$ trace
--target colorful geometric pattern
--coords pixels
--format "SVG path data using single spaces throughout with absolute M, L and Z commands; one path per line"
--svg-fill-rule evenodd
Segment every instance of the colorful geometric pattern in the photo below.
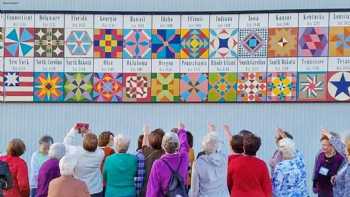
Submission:
M 237 91 L 237 101 L 250 102 L 257 102 L 266 101 L 266 73 L 260 72 L 244 72 L 238 74 Z
M 209 78 L 208 97 L 208 101 L 211 102 L 229 102 L 236 101 L 236 92 L 235 88 L 237 81 L 237 74 L 235 73 L 209 73 Z
M 326 92 L 327 88 L 326 83 L 327 79 L 327 75 L 326 73 L 318 72 L 306 72 L 308 73 L 299 72 L 298 75 L 298 100 L 301 101 L 324 101 L 326 98 Z
M 92 47 L 92 42 L 91 35 L 89 35 L 88 31 L 80 30 L 73 30 L 68 33 L 66 41 L 66 45 L 71 56 L 88 56 L 88 54 Z
M 123 42 L 122 30 L 120 29 L 95 29 L 94 32 L 94 57 L 101 58 L 121 58 L 122 56 Z
M 128 102 L 150 102 L 151 100 L 151 75 L 147 73 L 125 73 L 123 77 L 124 78 L 123 101 Z
M 34 101 L 37 102 L 59 102 L 64 100 L 64 73 L 62 72 L 58 73 L 50 72 L 35 72 L 34 75 Z
M 9 101 L 9 102 L 13 101 L 18 102 L 16 101 L 31 102 L 33 101 L 33 72 L 5 72 L 4 75 L 4 81 L 5 97 L 5 101 Z
M 122 96 L 123 84 L 122 86 L 123 80 L 123 75 L 120 73 L 94 73 L 93 86 L 93 95 L 94 101 L 101 102 L 118 102 L 122 101 Z
M 296 57 L 297 55 L 297 50 L 298 32 L 298 28 L 269 28 L 268 49 L 268 57 Z
M 133 58 L 144 59 L 151 58 L 151 31 L 150 29 L 146 30 L 138 29 L 125 29 L 124 32 L 124 45 L 123 58 Z
M 327 56 L 328 52 L 328 27 L 308 27 L 304 28 L 299 28 L 299 35 L 298 52 L 299 56 L 310 57 L 314 57 Z
M 186 102 L 203 102 L 207 100 L 208 88 L 208 75 L 205 73 L 187 73 L 185 74 L 181 74 L 180 81 L 180 97 L 181 101 Z
M 2 72 L 0 72 L 0 101 L 3 101 L 4 91 L 4 82 L 3 84 L 4 80 L 4 73 Z M 2 66 L 1 64 L 0 66 Z
M 5 40 L 5 54 L 4 52 L 5 57 L 33 57 L 34 36 L 34 28 L 11 28 L 7 29 L 7 32 Z
M 269 72 L 267 75 L 267 101 L 295 101 L 296 99 L 296 86 L 297 78 L 296 73 L 292 72 Z
M 328 75 L 328 96 L 330 100 L 337 101 L 349 101 L 350 99 L 350 72 L 329 72 Z
M 181 29 L 181 48 L 182 46 L 181 53 L 181 58 L 185 59 L 202 58 L 208 58 L 209 44 L 209 29 Z
M 238 29 L 210 29 L 210 37 L 209 54 L 209 58 L 234 58 L 238 57 L 237 47 L 238 45 Z
M 64 86 L 65 95 L 65 99 L 63 100 L 70 102 L 85 102 L 92 101 L 92 92 L 93 88 L 92 79 L 92 74 L 90 73 L 65 73 L 65 76 L 66 80 Z
M 181 47 L 180 36 L 180 30 L 178 29 L 153 29 L 152 32 L 152 57 L 153 59 L 157 59 L 172 58 L 172 59 L 176 58 L 180 58 L 180 51 Z
M 4 34 L 3 29 L 4 28 L 0 27 L 0 57 L 4 56 L 3 55 L 3 51 L 4 45 L 3 46 L 4 38 Z
M 35 28 L 34 40 L 34 56 L 37 57 L 64 57 L 64 29 L 62 28 Z
M 350 56 L 350 27 L 330 27 L 329 38 L 329 56 Z
M 151 74 L 152 82 L 151 80 L 152 86 L 151 84 L 152 90 L 152 102 L 170 102 L 179 101 L 180 99 L 179 95 L 180 81 L 180 74 L 178 73 L 153 73 Z
M 259 28 L 255 29 L 249 28 L 251 29 L 240 29 L 239 36 L 240 40 L 239 49 L 239 57 L 266 57 L 267 53 L 267 46 L 268 32 L 266 28 Z

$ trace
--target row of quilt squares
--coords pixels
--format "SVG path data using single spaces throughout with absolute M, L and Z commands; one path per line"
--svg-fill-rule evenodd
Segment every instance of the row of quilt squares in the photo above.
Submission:
M 350 56 L 350 27 L 308 27 L 304 28 L 282 28 L 234 29 L 148 29 L 144 30 L 138 29 L 92 29 L 66 30 L 62 28 L 7 28 L 4 34 L 4 28 L 0 28 L 0 53 L 6 57 L 85 57 L 108 58 L 152 58 L 156 59 L 167 58 L 224 58 L 247 57 L 294 57 L 299 56 L 308 57 L 331 56 Z
M 269 102 L 278 101 L 282 102 L 295 101 L 350 101 L 350 72 L 330 72 L 326 73 L 316 72 L 303 73 L 283 72 L 261 73 L 263 72 L 243 73 L 189 73 L 185 74 L 175 73 L 150 73 L 136 74 L 104 73 L 84 73 L 14 72 L 4 72 L 0 78 L 4 88 L 1 88 L 1 95 L 7 103 L 12 101 L 45 102 L 236 102 Z

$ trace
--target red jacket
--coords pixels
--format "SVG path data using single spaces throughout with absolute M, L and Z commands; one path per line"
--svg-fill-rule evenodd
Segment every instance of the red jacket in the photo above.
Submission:
M 245 197 L 272 197 L 272 185 L 267 166 L 265 162 L 253 156 L 236 156 L 230 157 L 228 167 L 228 186 L 230 191 L 231 197 L 235 196 L 236 197 L 244 196 Z
M 29 187 L 28 170 L 27 166 L 25 161 L 19 157 L 17 157 L 6 155 L 8 156 L 2 156 L 1 155 L 0 160 L 5 162 L 8 163 L 13 181 L 13 187 L 10 189 L 6 191 L 5 189 L 4 193 L 4 197 L 29 197 L 30 191 Z

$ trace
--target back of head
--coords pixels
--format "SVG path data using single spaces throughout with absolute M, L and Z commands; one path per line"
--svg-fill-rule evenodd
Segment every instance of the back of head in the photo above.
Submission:
M 278 146 L 279 152 L 280 150 L 284 159 L 291 159 L 295 157 L 296 147 L 295 149 L 295 144 L 292 139 L 288 138 L 284 138 L 279 141 Z
M 139 134 L 138 141 L 138 145 L 137 150 L 143 149 L 142 148 L 144 136 L 142 133 L 140 136 Z
M 149 138 L 148 136 L 150 146 L 154 149 L 158 149 L 158 150 L 162 148 L 162 140 L 165 133 L 162 129 L 158 128 L 159 129 L 156 129 L 150 133 Z
M 209 133 L 205 135 L 202 142 L 202 149 L 206 154 L 210 154 L 216 152 L 218 150 L 220 141 L 218 137 L 215 133 Z
M 254 133 L 248 130 L 244 129 L 240 131 L 239 134 L 240 135 L 244 138 L 244 137 L 248 137 L 252 135 L 254 135 Z
M 12 139 L 9 143 L 7 147 L 7 154 L 13 156 L 17 157 L 22 156 L 26 149 L 26 147 L 24 143 L 21 139 L 17 138 L 13 138 L 15 139 Z
M 42 136 L 39 140 L 39 143 L 40 145 L 46 143 L 46 144 L 50 144 L 50 145 L 54 143 L 54 141 L 52 137 L 47 135 Z
M 112 137 L 114 137 L 114 134 L 112 132 L 108 131 L 104 131 L 99 135 L 98 140 L 98 145 L 99 147 L 103 147 L 108 146 L 110 142 Z
M 73 175 L 78 162 L 77 157 L 76 157 L 72 155 L 66 155 L 61 159 L 59 163 L 60 173 L 63 176 L 71 176 Z
M 187 141 L 190 147 L 193 148 L 193 136 L 191 132 L 190 131 L 186 131 L 187 139 Z
M 97 148 L 98 144 L 98 139 L 96 135 L 92 133 L 89 133 L 85 134 L 83 141 L 83 147 L 86 151 L 91 152 L 95 152 Z
M 243 138 L 243 145 L 244 153 L 247 155 L 251 156 L 255 156 L 261 145 L 261 139 L 255 135 L 251 135 Z
M 128 138 L 122 134 L 119 134 L 114 137 L 114 141 L 117 154 L 118 153 L 126 153 L 128 150 L 130 142 L 129 138 Z
M 178 149 L 179 147 L 179 139 L 176 133 L 171 132 L 167 132 L 163 137 L 162 142 L 162 146 L 165 152 L 171 154 L 175 153 Z
M 231 140 L 230 143 L 232 149 L 235 153 L 239 153 L 240 154 L 244 152 L 243 145 L 243 136 L 241 135 L 233 135 Z
M 66 149 L 64 144 L 62 143 L 55 143 L 51 145 L 49 150 L 48 155 L 50 158 L 54 158 L 59 160 L 65 155 Z

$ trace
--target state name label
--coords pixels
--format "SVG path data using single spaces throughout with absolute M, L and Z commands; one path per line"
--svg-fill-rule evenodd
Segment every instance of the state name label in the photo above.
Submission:
M 243 58 L 238 60 L 238 72 L 266 72 L 267 68 L 267 62 L 266 58 Z
M 92 29 L 93 27 L 93 15 L 85 14 L 66 14 L 65 17 L 65 27 L 68 29 Z
M 216 73 L 224 73 L 237 72 L 237 59 L 209 59 L 209 72 Z
M 101 73 L 122 73 L 123 71 L 123 64 L 122 59 L 100 59 L 96 58 L 95 60 L 94 58 L 94 72 Z
M 268 14 L 241 14 L 239 17 L 239 28 L 267 28 L 268 26 Z
M 268 60 L 268 72 L 297 72 L 297 58 L 271 58 L 269 59 Z
M 184 29 L 200 29 L 209 28 L 209 15 L 182 15 L 181 18 L 181 28 Z
M 123 59 L 123 73 L 151 73 L 152 69 L 151 70 L 152 65 L 151 63 L 151 59 Z
M 210 15 L 210 28 L 217 29 L 223 28 L 232 29 L 238 28 L 238 23 L 239 15 L 235 15 L 231 14 L 233 15 Z
M 183 73 L 208 73 L 209 69 L 208 68 L 208 59 L 181 59 L 180 64 L 180 72 Z
M 181 19 L 180 15 L 154 15 L 153 18 L 153 29 L 180 29 Z
M 330 26 L 350 26 L 350 12 L 331 12 L 330 15 Z
M 180 71 L 180 60 L 178 59 L 153 59 L 152 62 L 152 72 L 155 73 L 179 73 Z
M 328 62 L 327 57 L 301 57 L 303 58 L 298 58 L 298 72 L 326 72 L 327 70 Z
M 21 57 L 23 58 L 5 58 L 4 64 L 5 64 L 4 68 L 5 72 L 33 72 L 33 58 L 25 58 Z
M 123 29 L 123 15 L 94 15 L 94 28 L 97 29 Z
M 272 13 L 270 14 L 269 15 L 269 27 L 274 28 L 283 28 L 298 27 L 298 13 Z
M 34 71 L 37 72 L 64 72 L 64 59 L 62 58 L 35 58 L 34 61 Z
M 330 57 L 328 61 L 328 71 L 350 71 L 350 57 Z
M 22 28 L 29 27 L 34 27 L 34 14 L 6 14 L 5 21 L 6 27 L 24 27 Z
M 91 58 L 66 58 L 65 61 L 65 68 L 64 66 L 65 72 L 83 72 L 92 73 L 93 71 L 93 59 Z
M 312 13 L 299 13 L 299 27 L 328 27 L 329 17 L 329 13 L 327 12 L 320 12 L 318 13 L 314 12 Z
M 38 28 L 64 28 L 64 23 L 65 17 L 64 19 L 64 14 L 35 14 L 35 27 Z
M 124 15 L 124 29 L 151 29 L 152 27 L 152 16 L 150 15 Z

